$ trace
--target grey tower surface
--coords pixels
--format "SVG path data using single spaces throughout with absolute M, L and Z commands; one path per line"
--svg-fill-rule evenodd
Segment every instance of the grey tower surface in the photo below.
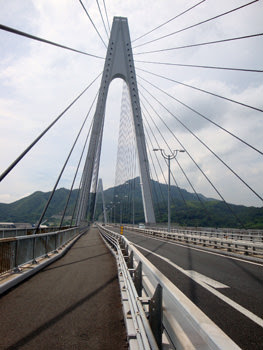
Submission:
M 105 114 L 105 108 L 109 86 L 111 81 L 116 78 L 122 78 L 127 84 L 130 94 L 132 110 L 139 162 L 139 167 L 141 183 L 144 212 L 146 223 L 155 223 L 155 216 L 153 206 L 148 158 L 146 148 L 145 139 L 137 84 L 129 31 L 127 18 L 119 17 L 114 17 L 102 78 L 94 119 L 87 157 L 83 172 L 82 183 L 79 195 L 77 225 L 86 220 L 89 204 L 91 201 L 91 187 L 92 181 L 96 183 L 98 176 L 98 167 L 94 166 L 100 157 L 101 147 L 101 138 L 103 134 L 103 130 Z
M 98 184 L 97 190 L 97 194 L 99 194 L 100 192 L 102 199 L 103 215 L 104 223 L 107 224 L 107 217 L 105 203 L 103 187 L 102 179 L 100 177 Z M 95 212 L 96 212 L 97 200 L 98 196 L 96 195 L 95 205 L 94 207 L 93 220 L 94 222 Z

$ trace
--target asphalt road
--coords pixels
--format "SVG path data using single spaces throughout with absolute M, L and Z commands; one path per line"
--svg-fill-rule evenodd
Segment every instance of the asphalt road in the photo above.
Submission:
M 25 349 L 30 350 L 63 349 L 78 350 L 97 349 L 106 350 L 127 349 L 126 336 L 126 330 L 124 326 L 116 264 L 114 258 L 100 237 L 97 229 L 93 228 L 78 240 L 65 256 L 49 266 L 28 280 L 18 286 L 0 298 L 0 349 Z
M 252 350 L 263 350 L 263 264 L 250 262 L 242 258 L 238 259 L 220 254 L 220 252 L 211 253 L 200 248 L 193 248 L 178 243 L 164 241 L 160 239 L 155 239 L 132 232 L 124 231 L 126 238 L 135 243 L 141 252 L 165 275 L 235 342 L 243 349 Z M 163 260 L 162 257 L 168 258 L 169 262 Z

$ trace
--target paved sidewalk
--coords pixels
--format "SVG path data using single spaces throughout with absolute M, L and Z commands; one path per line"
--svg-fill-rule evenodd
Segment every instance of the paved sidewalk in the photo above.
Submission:
M 101 350 L 113 349 L 115 350 L 127 348 L 125 327 L 123 322 L 123 318 L 115 260 L 101 239 L 96 228 L 92 228 L 78 240 L 64 257 L 49 266 L 31 278 L 4 295 L 0 299 L 0 349 L 70 349 L 79 350 L 84 349 Z

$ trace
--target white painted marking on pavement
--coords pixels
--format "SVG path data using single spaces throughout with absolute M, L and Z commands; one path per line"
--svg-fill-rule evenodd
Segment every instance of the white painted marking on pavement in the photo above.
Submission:
M 228 288 L 230 287 L 226 285 L 213 279 L 208 277 L 193 270 L 184 270 L 186 275 L 187 275 L 192 279 L 198 282 L 199 281 L 203 282 L 209 285 L 214 288 L 218 289 L 223 288 Z
M 194 281 L 206 289 L 232 307 L 260 326 L 263 328 L 263 319 L 254 314 L 250 311 L 245 308 L 231 299 L 227 297 L 212 287 L 205 283 L 200 280 L 197 279 Z M 167 258 L 166 258 L 139 245 L 134 243 L 131 243 L 134 245 L 150 253 L 165 261 L 177 269 L 184 274 L 191 278 L 193 278 L 189 275 L 188 275 L 187 271 L 177 265 Z

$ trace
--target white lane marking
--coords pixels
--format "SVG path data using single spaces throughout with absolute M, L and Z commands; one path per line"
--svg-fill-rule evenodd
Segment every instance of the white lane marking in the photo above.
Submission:
M 234 257 L 229 255 L 225 255 L 218 253 L 205 250 L 201 248 L 198 248 L 181 244 L 176 242 L 168 241 L 170 240 L 165 240 L 151 236 L 150 239 L 153 239 L 161 242 L 165 242 L 169 244 L 176 245 L 181 247 L 190 249 L 213 255 L 219 256 L 223 258 L 235 260 L 250 264 L 259 266 L 263 267 L 263 265 L 262 263 L 258 263 L 247 260 L 241 259 L 243 258 Z M 145 236 L 148 237 L 148 235 L 143 235 L 145 238 Z M 133 231 L 132 233 L 134 233 Z M 137 235 L 139 235 L 138 233 Z
M 196 279 L 195 281 L 200 285 L 232 307 L 260 326 L 263 328 L 263 319 L 254 314 L 250 311 L 245 308 L 231 299 L 227 297 L 212 287 L 205 283 L 200 280 Z M 139 244 L 132 244 L 152 254 L 165 261 L 177 269 L 184 274 L 188 276 L 187 271 L 182 268 L 174 263 L 170 260 L 158 254 L 138 245 Z
M 208 277 L 193 270 L 184 270 L 186 275 L 187 275 L 192 279 L 198 282 L 199 281 L 203 282 L 209 285 L 214 288 L 218 289 L 223 288 L 228 288 L 230 287 L 226 285 L 213 279 Z

